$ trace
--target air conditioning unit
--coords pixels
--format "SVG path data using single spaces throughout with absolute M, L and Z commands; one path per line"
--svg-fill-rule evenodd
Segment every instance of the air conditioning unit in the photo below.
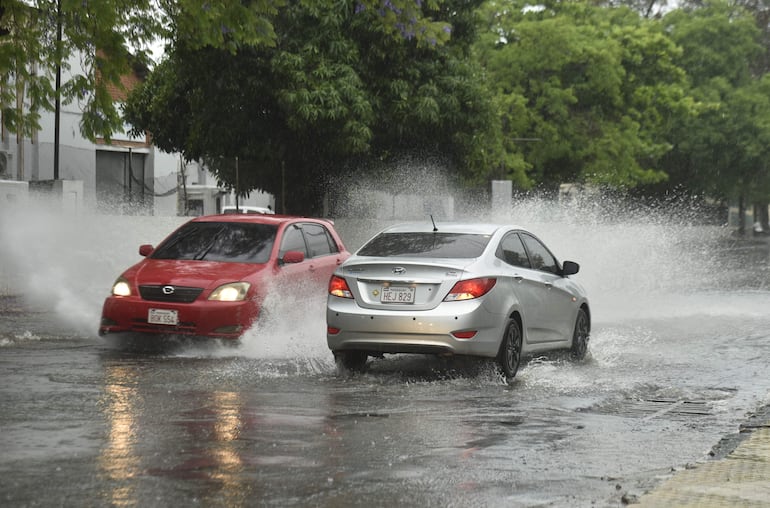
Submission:
M 12 156 L 10 152 L 0 150 L 0 178 L 6 178 L 10 177 L 11 173 L 11 162 Z

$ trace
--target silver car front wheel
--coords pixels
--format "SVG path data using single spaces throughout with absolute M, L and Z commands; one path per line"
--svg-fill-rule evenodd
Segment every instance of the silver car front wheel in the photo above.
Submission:
M 571 358 L 575 360 L 580 360 L 584 359 L 587 353 L 589 336 L 590 334 L 590 324 L 587 313 L 581 308 L 578 312 L 575 325 L 570 353 Z

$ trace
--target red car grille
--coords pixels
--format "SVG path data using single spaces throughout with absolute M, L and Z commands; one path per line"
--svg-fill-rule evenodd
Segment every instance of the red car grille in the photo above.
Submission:
M 141 296 L 144 300 L 164 302 L 187 303 L 193 302 L 200 294 L 204 290 L 200 288 L 164 285 L 147 285 L 145 286 L 139 286 L 139 291 Z

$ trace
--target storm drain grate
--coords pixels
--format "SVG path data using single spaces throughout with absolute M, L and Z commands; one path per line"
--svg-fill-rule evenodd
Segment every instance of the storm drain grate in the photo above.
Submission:
M 702 417 L 712 415 L 709 401 L 695 400 L 688 400 L 661 398 L 650 398 L 652 399 L 629 400 L 591 407 L 583 410 L 589 412 L 639 418 L 645 420 L 660 419 L 689 419 L 695 417 Z

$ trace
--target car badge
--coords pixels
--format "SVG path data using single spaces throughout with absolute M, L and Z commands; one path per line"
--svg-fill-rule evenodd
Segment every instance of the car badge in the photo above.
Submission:
M 402 275 L 406 273 L 406 269 L 402 267 L 394 267 L 392 271 L 393 271 L 394 274 L 398 275 Z
M 175 290 L 174 286 L 163 286 L 162 289 L 161 289 L 164 295 L 170 295 L 174 294 Z

